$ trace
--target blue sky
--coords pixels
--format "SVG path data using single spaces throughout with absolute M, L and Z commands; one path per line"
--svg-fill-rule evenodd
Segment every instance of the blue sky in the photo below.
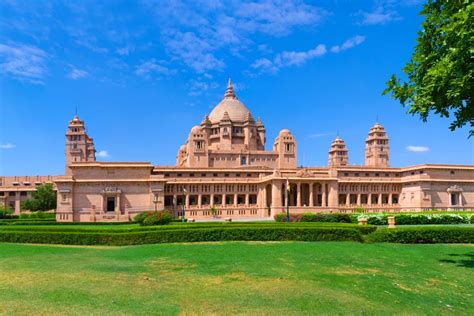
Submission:
M 0 8 L 0 175 L 64 174 L 65 130 L 77 107 L 80 117 L 85 120 L 88 133 L 94 138 L 100 161 L 149 161 L 155 164 L 172 165 L 179 147 L 185 140 L 189 132 L 222 98 L 229 76 L 233 80 L 240 100 L 249 107 L 255 117 L 261 116 L 267 129 L 268 150 L 280 129 L 289 127 L 299 143 L 299 165 L 326 166 L 329 144 L 338 133 L 348 144 L 350 164 L 363 164 L 365 136 L 377 118 L 386 128 L 390 138 L 392 167 L 424 163 L 474 164 L 474 149 L 466 128 L 453 132 L 448 130 L 449 119 L 431 117 L 428 124 L 406 114 L 406 110 L 381 92 L 392 72 L 398 74 L 411 55 L 422 18 L 418 15 L 422 1 L 411 0 L 357 1 L 350 0 L 316 1 L 269 0 L 265 1 L 170 1 L 164 0 L 118 1 L 25 1 L 3 0 Z

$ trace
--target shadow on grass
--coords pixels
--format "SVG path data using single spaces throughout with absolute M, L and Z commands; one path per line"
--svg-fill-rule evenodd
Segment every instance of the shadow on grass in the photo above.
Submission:
M 472 253 L 462 254 L 449 254 L 449 256 L 453 259 L 444 259 L 440 260 L 440 262 L 445 263 L 455 264 L 456 266 L 461 267 L 474 268 L 474 252 L 470 252 Z

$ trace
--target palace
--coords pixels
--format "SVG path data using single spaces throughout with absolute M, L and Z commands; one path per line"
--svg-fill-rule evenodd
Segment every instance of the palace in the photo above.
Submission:
M 10 207 L 19 213 L 22 201 L 28 198 L 37 185 L 44 183 L 53 183 L 57 194 L 57 221 L 128 221 L 141 211 L 169 209 L 177 216 L 185 214 L 186 218 L 203 219 L 216 217 L 225 218 L 267 218 L 284 211 L 288 205 L 290 213 L 317 212 L 385 212 L 418 211 L 432 209 L 450 210 L 474 209 L 474 165 L 438 165 L 428 164 L 397 168 L 390 167 L 390 153 L 389 138 L 383 126 L 377 123 L 370 129 L 365 144 L 365 165 L 359 166 L 349 164 L 349 154 L 343 139 L 338 136 L 330 145 L 327 167 L 297 167 L 297 141 L 288 129 L 281 130 L 274 142 L 271 150 L 266 150 L 266 130 L 260 117 L 256 121 L 247 107 L 237 98 L 230 81 L 222 100 L 200 124 L 192 128 L 186 141 L 178 150 L 175 166 L 160 166 L 145 162 L 96 162 L 94 140 L 86 132 L 84 122 L 76 115 L 69 123 L 66 133 L 66 167 L 64 176 L 26 176 L 0 177 L 0 204 Z

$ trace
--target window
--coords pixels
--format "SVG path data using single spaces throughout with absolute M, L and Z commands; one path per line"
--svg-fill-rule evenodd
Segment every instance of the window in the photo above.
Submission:
M 27 196 L 27 192 L 23 191 L 19 194 L 23 197 L 26 197 Z
M 190 177 L 194 177 L 194 173 L 190 173 L 189 176 Z
M 229 177 L 229 174 L 226 174 L 223 176 L 228 177 Z
M 206 174 L 204 173 L 200 175 L 202 176 L 200 177 L 206 177 Z
M 250 177 L 253 176 L 249 173 L 247 173 L 247 177 Z
M 236 177 L 241 177 L 241 174 L 238 174 L 237 172 Z
M 452 170 L 451 169 L 450 174 L 454 175 L 456 173 L 454 172 L 456 171 Z
M 170 174 L 169 173 L 165 173 L 164 176 L 165 177 L 170 177 Z
M 177 177 L 182 177 L 182 175 L 183 174 L 179 173 L 178 172 Z
M 214 172 L 213 177 L 218 177 L 218 175 L 219 174 L 215 173 Z
M 375 176 L 378 177 L 379 175 L 379 173 L 376 173 Z
M 344 176 L 349 176 L 349 173 L 344 173 Z
M 247 165 L 247 158 L 248 157 L 245 156 L 241 157 L 241 165 Z

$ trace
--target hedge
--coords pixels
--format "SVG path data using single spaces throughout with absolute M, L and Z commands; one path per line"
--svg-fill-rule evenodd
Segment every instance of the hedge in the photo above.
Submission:
M 291 228 L 344 228 L 355 229 L 359 231 L 363 234 L 370 234 L 378 228 L 372 225 L 367 225 L 363 226 L 354 224 L 334 223 L 293 223 L 289 224 L 283 223 L 220 223 L 189 223 L 184 225 L 179 223 L 163 226 L 159 226 L 145 227 L 132 224 L 121 227 L 123 225 L 91 225 L 87 224 L 77 225 L 77 223 L 53 223 L 38 222 L 34 225 L 29 223 L 12 223 L 8 225 L 0 226 L 0 231 L 31 231 L 42 232 L 46 231 L 51 232 L 113 232 L 118 233 L 142 231 L 171 230 L 179 229 L 184 230 L 204 228 L 256 228 L 280 228 L 284 227 Z
M 290 222 L 318 222 L 341 223 L 353 223 L 357 221 L 347 214 L 342 214 L 338 213 L 334 214 L 310 213 L 296 214 L 290 214 Z M 287 213 L 279 213 L 274 216 L 275 222 L 287 222 Z
M 58 244 L 81 245 L 104 245 L 117 246 L 162 243 L 191 242 L 224 241 L 350 241 L 363 242 L 362 234 L 357 229 L 345 228 L 319 227 L 315 228 L 303 227 L 270 227 L 266 228 L 258 227 L 235 228 L 231 227 L 227 228 L 222 227 L 220 228 L 207 228 L 164 230 L 128 232 L 123 233 L 105 232 L 100 233 L 94 232 L 49 232 L 45 231 L 41 232 L 37 231 L 4 231 L 0 232 L 0 242 L 27 243 Z
M 357 218 L 367 218 L 369 224 L 376 225 L 387 225 L 388 223 L 387 217 L 394 216 L 395 218 L 396 225 L 415 225 L 448 224 L 467 224 L 474 223 L 474 214 L 390 214 L 392 215 L 387 214 L 379 215 L 361 215 Z
M 407 228 L 383 229 L 379 229 L 373 233 L 367 236 L 366 241 L 371 242 L 411 243 L 420 243 L 424 244 L 437 243 L 474 243 L 474 227 L 405 227 Z

